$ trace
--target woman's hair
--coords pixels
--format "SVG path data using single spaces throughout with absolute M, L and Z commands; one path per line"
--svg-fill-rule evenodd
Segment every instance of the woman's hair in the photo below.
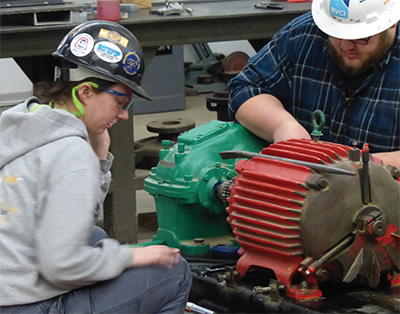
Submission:
M 114 82 L 106 81 L 98 78 L 92 77 L 88 77 L 83 80 L 79 81 L 65 82 L 61 81 L 55 82 L 40 82 L 34 85 L 33 90 L 33 95 L 40 99 L 40 103 L 47 104 L 51 101 L 58 102 L 66 102 L 72 98 L 72 89 L 76 86 L 84 82 L 91 82 L 95 83 L 104 88 L 108 88 L 115 84 Z M 97 93 L 101 93 L 101 90 L 94 88 L 93 90 Z

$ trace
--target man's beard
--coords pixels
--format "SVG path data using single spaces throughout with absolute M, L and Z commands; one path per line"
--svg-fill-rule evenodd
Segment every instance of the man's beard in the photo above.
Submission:
M 387 33 L 380 35 L 377 45 L 377 50 L 376 50 L 356 68 L 348 66 L 345 62 L 343 58 L 333 46 L 329 41 L 329 49 L 338 66 L 346 77 L 356 77 L 360 76 L 373 69 L 376 64 L 383 60 L 386 55 L 392 46 L 394 42 L 391 42 Z

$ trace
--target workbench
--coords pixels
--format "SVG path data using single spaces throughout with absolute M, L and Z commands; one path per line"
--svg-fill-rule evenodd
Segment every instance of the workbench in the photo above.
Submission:
M 162 16 L 149 13 L 149 9 L 142 9 L 136 12 L 129 13 L 128 18 L 120 21 L 122 25 L 129 29 L 139 40 L 143 48 L 147 65 L 160 46 L 236 40 L 269 39 L 283 26 L 296 17 L 310 10 L 311 2 L 295 3 L 278 2 L 283 6 L 283 10 L 259 9 L 253 7 L 261 1 L 249 0 L 223 1 L 207 1 L 183 2 L 184 6 L 193 10 L 192 15 L 187 14 Z M 131 113 L 130 118 L 127 122 L 119 123 L 113 127 L 111 132 L 112 142 L 111 150 L 116 158 L 113 167 L 113 180 L 111 190 L 111 197 L 107 198 L 105 205 L 104 216 L 105 228 L 110 235 L 122 242 L 133 243 L 137 241 L 136 227 L 135 166 L 134 155 L 133 118 Z M 71 24 L 40 26 L 18 25 L 7 25 L 3 23 L 0 27 L 0 58 L 10 57 L 14 58 L 21 57 L 48 56 L 56 49 L 61 40 L 75 25 Z M 163 7 L 165 3 L 155 3 L 152 10 Z

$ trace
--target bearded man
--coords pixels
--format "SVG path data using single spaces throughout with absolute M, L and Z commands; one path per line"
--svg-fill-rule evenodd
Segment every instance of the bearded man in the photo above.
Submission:
M 313 0 L 312 11 L 295 19 L 278 32 L 249 62 L 242 72 L 229 83 L 230 99 L 229 106 L 230 114 L 240 123 L 255 134 L 271 142 L 276 142 L 293 138 L 310 138 L 310 134 L 313 130 L 312 113 L 318 109 L 324 113 L 326 121 L 321 140 L 351 145 L 356 141 L 359 145 L 368 144 L 371 152 L 385 164 L 390 164 L 400 169 L 400 39 L 398 22 L 400 18 L 400 1 L 390 0 Z

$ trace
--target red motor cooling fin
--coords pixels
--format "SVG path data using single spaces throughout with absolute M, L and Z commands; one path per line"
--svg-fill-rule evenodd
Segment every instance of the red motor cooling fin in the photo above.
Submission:
M 354 171 L 356 176 L 348 176 L 333 174 L 319 174 L 307 167 L 279 160 L 255 157 L 250 160 L 241 160 L 236 166 L 237 176 L 234 180 L 227 210 L 229 214 L 228 220 L 239 244 L 241 257 L 237 264 L 237 270 L 243 277 L 251 267 L 256 266 L 273 270 L 279 282 L 286 286 L 286 295 L 296 299 L 306 299 L 317 298 L 323 296 L 317 285 L 318 277 L 322 272 L 314 274 L 316 261 L 326 262 L 333 259 L 331 252 L 336 247 L 341 248 L 339 261 L 344 269 L 340 276 L 353 279 L 357 273 L 368 276 L 371 282 L 377 279 L 376 275 L 366 274 L 357 259 L 361 253 L 364 258 L 371 255 L 376 248 L 380 248 L 382 252 L 369 259 L 378 261 L 375 270 L 390 270 L 399 266 L 398 209 L 390 209 L 399 203 L 399 197 L 389 201 L 382 197 L 378 186 L 384 182 L 388 183 L 390 193 L 400 191 L 400 186 L 381 165 L 370 163 L 371 189 L 367 195 L 371 201 L 363 205 L 360 189 L 360 169 L 362 162 L 349 160 L 349 152 L 352 148 L 347 146 L 325 142 L 317 142 L 305 140 L 290 140 L 273 144 L 263 150 L 262 154 L 332 166 Z M 387 233 L 374 234 L 357 233 L 357 227 L 372 227 L 375 218 L 381 227 L 387 222 Z M 301 284 L 292 284 L 293 275 L 301 268 L 307 269 L 311 264 Z M 367 242 L 372 249 L 362 251 Z M 358 244 L 351 248 L 351 242 Z M 355 237 L 359 234 L 364 238 Z

